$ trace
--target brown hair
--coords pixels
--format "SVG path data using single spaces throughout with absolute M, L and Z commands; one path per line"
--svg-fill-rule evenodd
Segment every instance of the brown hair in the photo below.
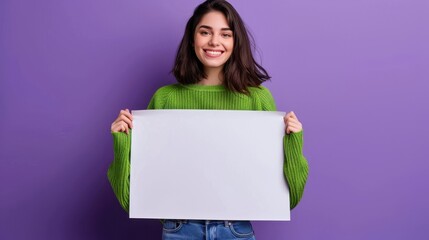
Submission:
M 205 14 L 212 11 L 218 11 L 224 14 L 229 26 L 233 32 L 234 40 L 234 44 L 232 54 L 225 64 L 223 69 L 224 75 L 224 84 L 226 88 L 232 91 L 242 93 L 249 94 L 248 87 L 257 87 L 263 82 L 271 78 L 265 69 L 255 61 L 251 49 L 252 43 L 249 39 L 253 39 L 247 30 L 241 18 L 238 13 L 231 4 L 224 0 L 207 0 L 196 7 L 192 16 L 187 23 L 183 37 L 178 48 L 174 66 L 172 72 L 180 84 L 193 84 L 198 83 L 201 79 L 206 77 L 204 70 L 203 65 L 196 56 L 195 51 L 193 47 L 195 30 L 197 25 Z

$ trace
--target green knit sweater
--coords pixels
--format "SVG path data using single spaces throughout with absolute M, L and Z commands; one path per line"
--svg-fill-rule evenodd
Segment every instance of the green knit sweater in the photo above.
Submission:
M 275 102 L 269 90 L 262 86 L 259 88 L 253 87 L 249 88 L 250 95 L 235 93 L 231 92 L 222 85 L 210 86 L 206 86 L 194 84 L 188 85 L 174 84 L 162 87 L 155 92 L 148 106 L 148 109 L 204 109 L 227 110 L 247 110 L 270 111 L 276 111 Z M 302 197 L 308 174 L 308 164 L 302 152 L 303 144 L 303 131 L 296 133 L 285 134 L 284 139 L 284 166 L 283 171 L 289 187 L 290 195 L 290 208 L 293 209 L 298 203 Z M 131 134 L 126 134 L 122 132 L 113 132 L 114 148 L 114 159 L 109 168 L 107 175 L 114 192 L 121 205 L 124 210 L 129 211 L 130 168 Z

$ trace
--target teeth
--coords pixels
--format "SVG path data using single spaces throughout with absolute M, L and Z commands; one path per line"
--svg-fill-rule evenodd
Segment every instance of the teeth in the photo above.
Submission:
M 208 51 L 206 52 L 212 55 L 219 55 L 223 52 L 217 51 Z

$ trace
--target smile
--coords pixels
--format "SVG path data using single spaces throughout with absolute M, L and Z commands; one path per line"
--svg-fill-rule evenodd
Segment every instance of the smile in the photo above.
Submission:
M 211 57 L 216 57 L 220 56 L 223 52 L 224 51 L 216 50 L 204 50 L 206 56 Z

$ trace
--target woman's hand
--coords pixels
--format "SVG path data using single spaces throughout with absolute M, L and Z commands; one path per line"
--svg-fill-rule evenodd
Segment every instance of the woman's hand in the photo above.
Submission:
M 132 123 L 133 117 L 129 110 L 127 109 L 120 111 L 119 115 L 116 120 L 112 123 L 111 128 L 111 132 L 126 132 L 126 134 L 128 134 L 130 129 L 134 128 Z
M 302 129 L 302 125 L 299 121 L 293 110 L 285 115 L 284 120 L 286 127 L 286 134 L 290 134 L 291 132 L 296 133 L 301 131 Z

